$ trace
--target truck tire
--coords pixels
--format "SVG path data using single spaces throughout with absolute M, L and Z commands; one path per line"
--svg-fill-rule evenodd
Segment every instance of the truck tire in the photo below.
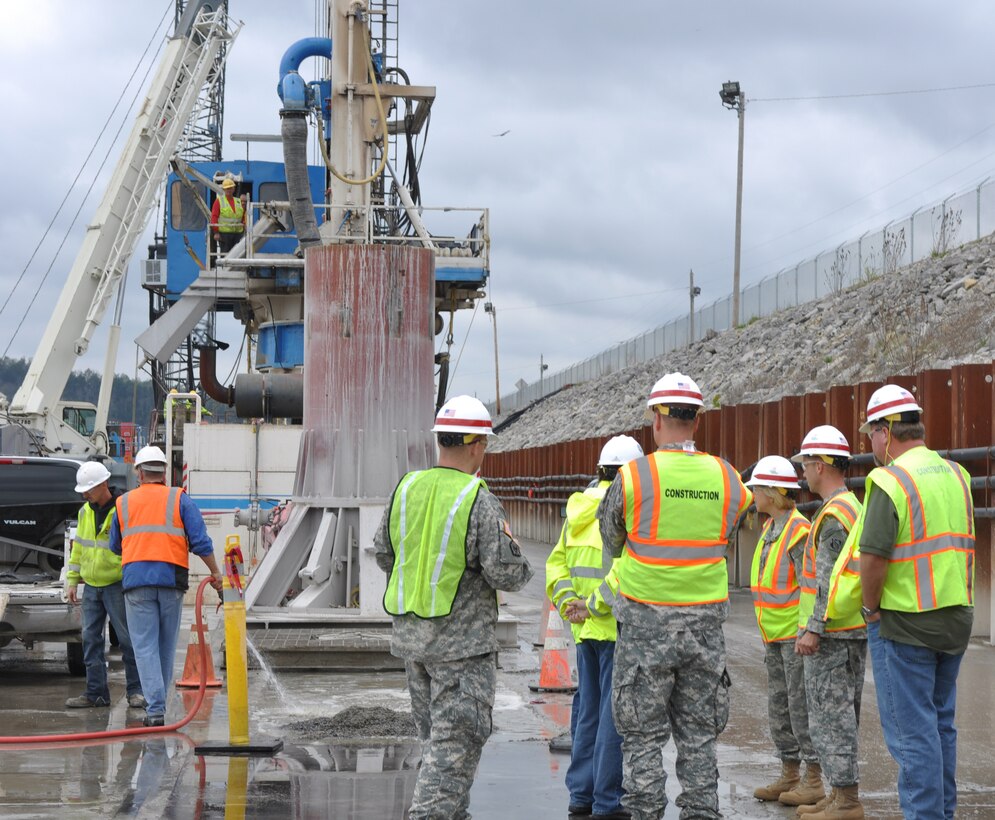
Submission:
M 54 579 L 58 579 L 65 562 L 63 554 L 55 555 L 43 552 L 37 552 L 39 569 Z M 43 546 L 54 549 L 62 550 L 64 543 L 64 535 L 58 534 L 49 537 L 43 544 Z
M 74 677 L 84 677 L 86 673 L 86 669 L 83 657 L 83 647 L 81 642 L 72 642 L 66 644 L 67 656 L 67 663 L 69 674 Z

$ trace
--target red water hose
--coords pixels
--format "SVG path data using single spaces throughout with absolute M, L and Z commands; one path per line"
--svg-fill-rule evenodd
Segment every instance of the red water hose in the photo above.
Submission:
M 0 744 L 25 744 L 58 743 L 74 741 L 99 740 L 175 732 L 190 722 L 199 710 L 204 700 L 206 685 L 207 664 L 211 662 L 206 642 L 202 639 L 200 643 L 201 661 L 199 668 L 199 681 L 196 700 L 186 715 L 178 722 L 158 727 L 135 727 L 101 731 L 54 735 L 18 736 L 0 736 Z M 205 636 L 202 608 L 204 588 L 209 584 L 211 578 L 207 577 L 200 584 L 196 592 L 195 614 L 199 636 Z

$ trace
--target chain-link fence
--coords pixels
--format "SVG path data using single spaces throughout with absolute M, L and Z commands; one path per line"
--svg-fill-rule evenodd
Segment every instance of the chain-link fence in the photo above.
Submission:
M 790 268 L 784 269 L 742 289 L 740 303 L 741 322 L 745 324 L 781 310 L 821 298 L 883 273 L 890 273 L 919 260 L 944 253 L 963 244 L 980 238 L 995 230 L 995 180 L 987 179 L 974 188 L 955 194 L 931 206 L 921 207 L 906 217 L 889 223 L 877 231 L 868 231 L 858 238 L 822 252 Z M 501 397 L 502 414 L 508 414 L 566 386 L 596 379 L 687 345 L 689 341 L 689 316 L 682 316 L 621 343 L 558 372 Z M 694 341 L 711 333 L 729 330 L 731 323 L 731 295 L 695 310 Z

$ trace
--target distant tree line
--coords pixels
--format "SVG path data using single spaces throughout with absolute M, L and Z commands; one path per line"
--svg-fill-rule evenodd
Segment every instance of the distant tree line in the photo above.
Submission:
M 147 426 L 152 408 L 152 384 L 150 380 L 135 380 L 125 375 L 118 374 L 114 376 L 108 419 L 115 422 L 135 422 Z M 101 374 L 90 369 L 79 372 L 73 372 L 70 376 L 62 399 L 96 403 L 99 395 Z M 30 362 L 23 358 L 0 358 L 0 391 L 11 401 L 23 381 Z
M 153 394 L 152 383 L 149 379 L 134 380 L 127 375 L 115 374 L 112 390 L 108 418 L 109 422 L 133 422 L 147 428 L 151 416 Z M 90 369 L 79 372 L 72 372 L 62 399 L 90 402 L 96 404 L 99 395 L 101 374 Z M 5 358 L 0 358 L 0 392 L 6 396 L 8 401 L 12 400 L 23 380 L 29 365 L 29 360 L 22 358 Z M 220 421 L 225 419 L 225 408 L 208 398 L 204 406 L 214 414 L 206 421 Z M 229 420 L 235 421 L 229 409 Z

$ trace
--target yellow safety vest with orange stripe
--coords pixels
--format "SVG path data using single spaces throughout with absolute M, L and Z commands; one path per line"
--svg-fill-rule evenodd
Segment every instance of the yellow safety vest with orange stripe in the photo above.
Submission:
M 885 580 L 880 605 L 882 609 L 907 612 L 922 612 L 953 606 L 973 606 L 974 564 L 974 510 L 970 492 L 970 476 L 964 468 L 924 447 L 915 447 L 896 459 L 891 466 L 874 469 L 867 477 L 867 502 L 872 492 L 885 491 L 891 499 L 898 515 L 898 535 Z M 859 568 L 859 541 L 864 521 L 863 513 L 854 528 L 835 567 L 828 612 L 829 617 L 843 617 L 862 606 Z
M 832 498 L 822 507 L 812 523 L 806 544 L 800 586 L 799 613 L 799 627 L 805 629 L 814 610 L 816 595 L 816 567 L 817 543 L 820 530 L 827 517 L 834 517 L 848 533 L 852 530 L 861 509 L 860 503 L 852 492 L 847 491 Z M 864 627 L 864 621 L 858 614 L 849 618 L 830 621 L 826 625 L 826 632 L 837 632 Z
M 765 523 L 754 554 L 751 571 L 751 587 L 756 617 L 763 641 L 768 643 L 792 639 L 797 635 L 800 588 L 789 552 L 791 548 L 806 538 L 810 529 L 810 522 L 794 508 L 781 532 L 769 548 L 762 576 L 760 572 L 760 564 L 765 538 L 772 526 L 774 519 L 768 519 Z
M 188 568 L 189 548 L 180 512 L 180 487 L 167 487 L 162 484 L 143 484 L 117 499 L 116 505 L 121 534 L 122 564 L 143 561 L 165 562 Z
M 622 466 L 620 472 L 624 494 L 623 506 L 627 536 L 625 548 L 616 566 L 620 595 L 638 602 L 658 606 L 686 606 L 720 602 L 728 600 L 728 574 L 725 557 L 728 539 L 738 517 L 751 504 L 752 496 L 733 467 L 721 458 L 704 453 L 679 450 L 660 450 Z

